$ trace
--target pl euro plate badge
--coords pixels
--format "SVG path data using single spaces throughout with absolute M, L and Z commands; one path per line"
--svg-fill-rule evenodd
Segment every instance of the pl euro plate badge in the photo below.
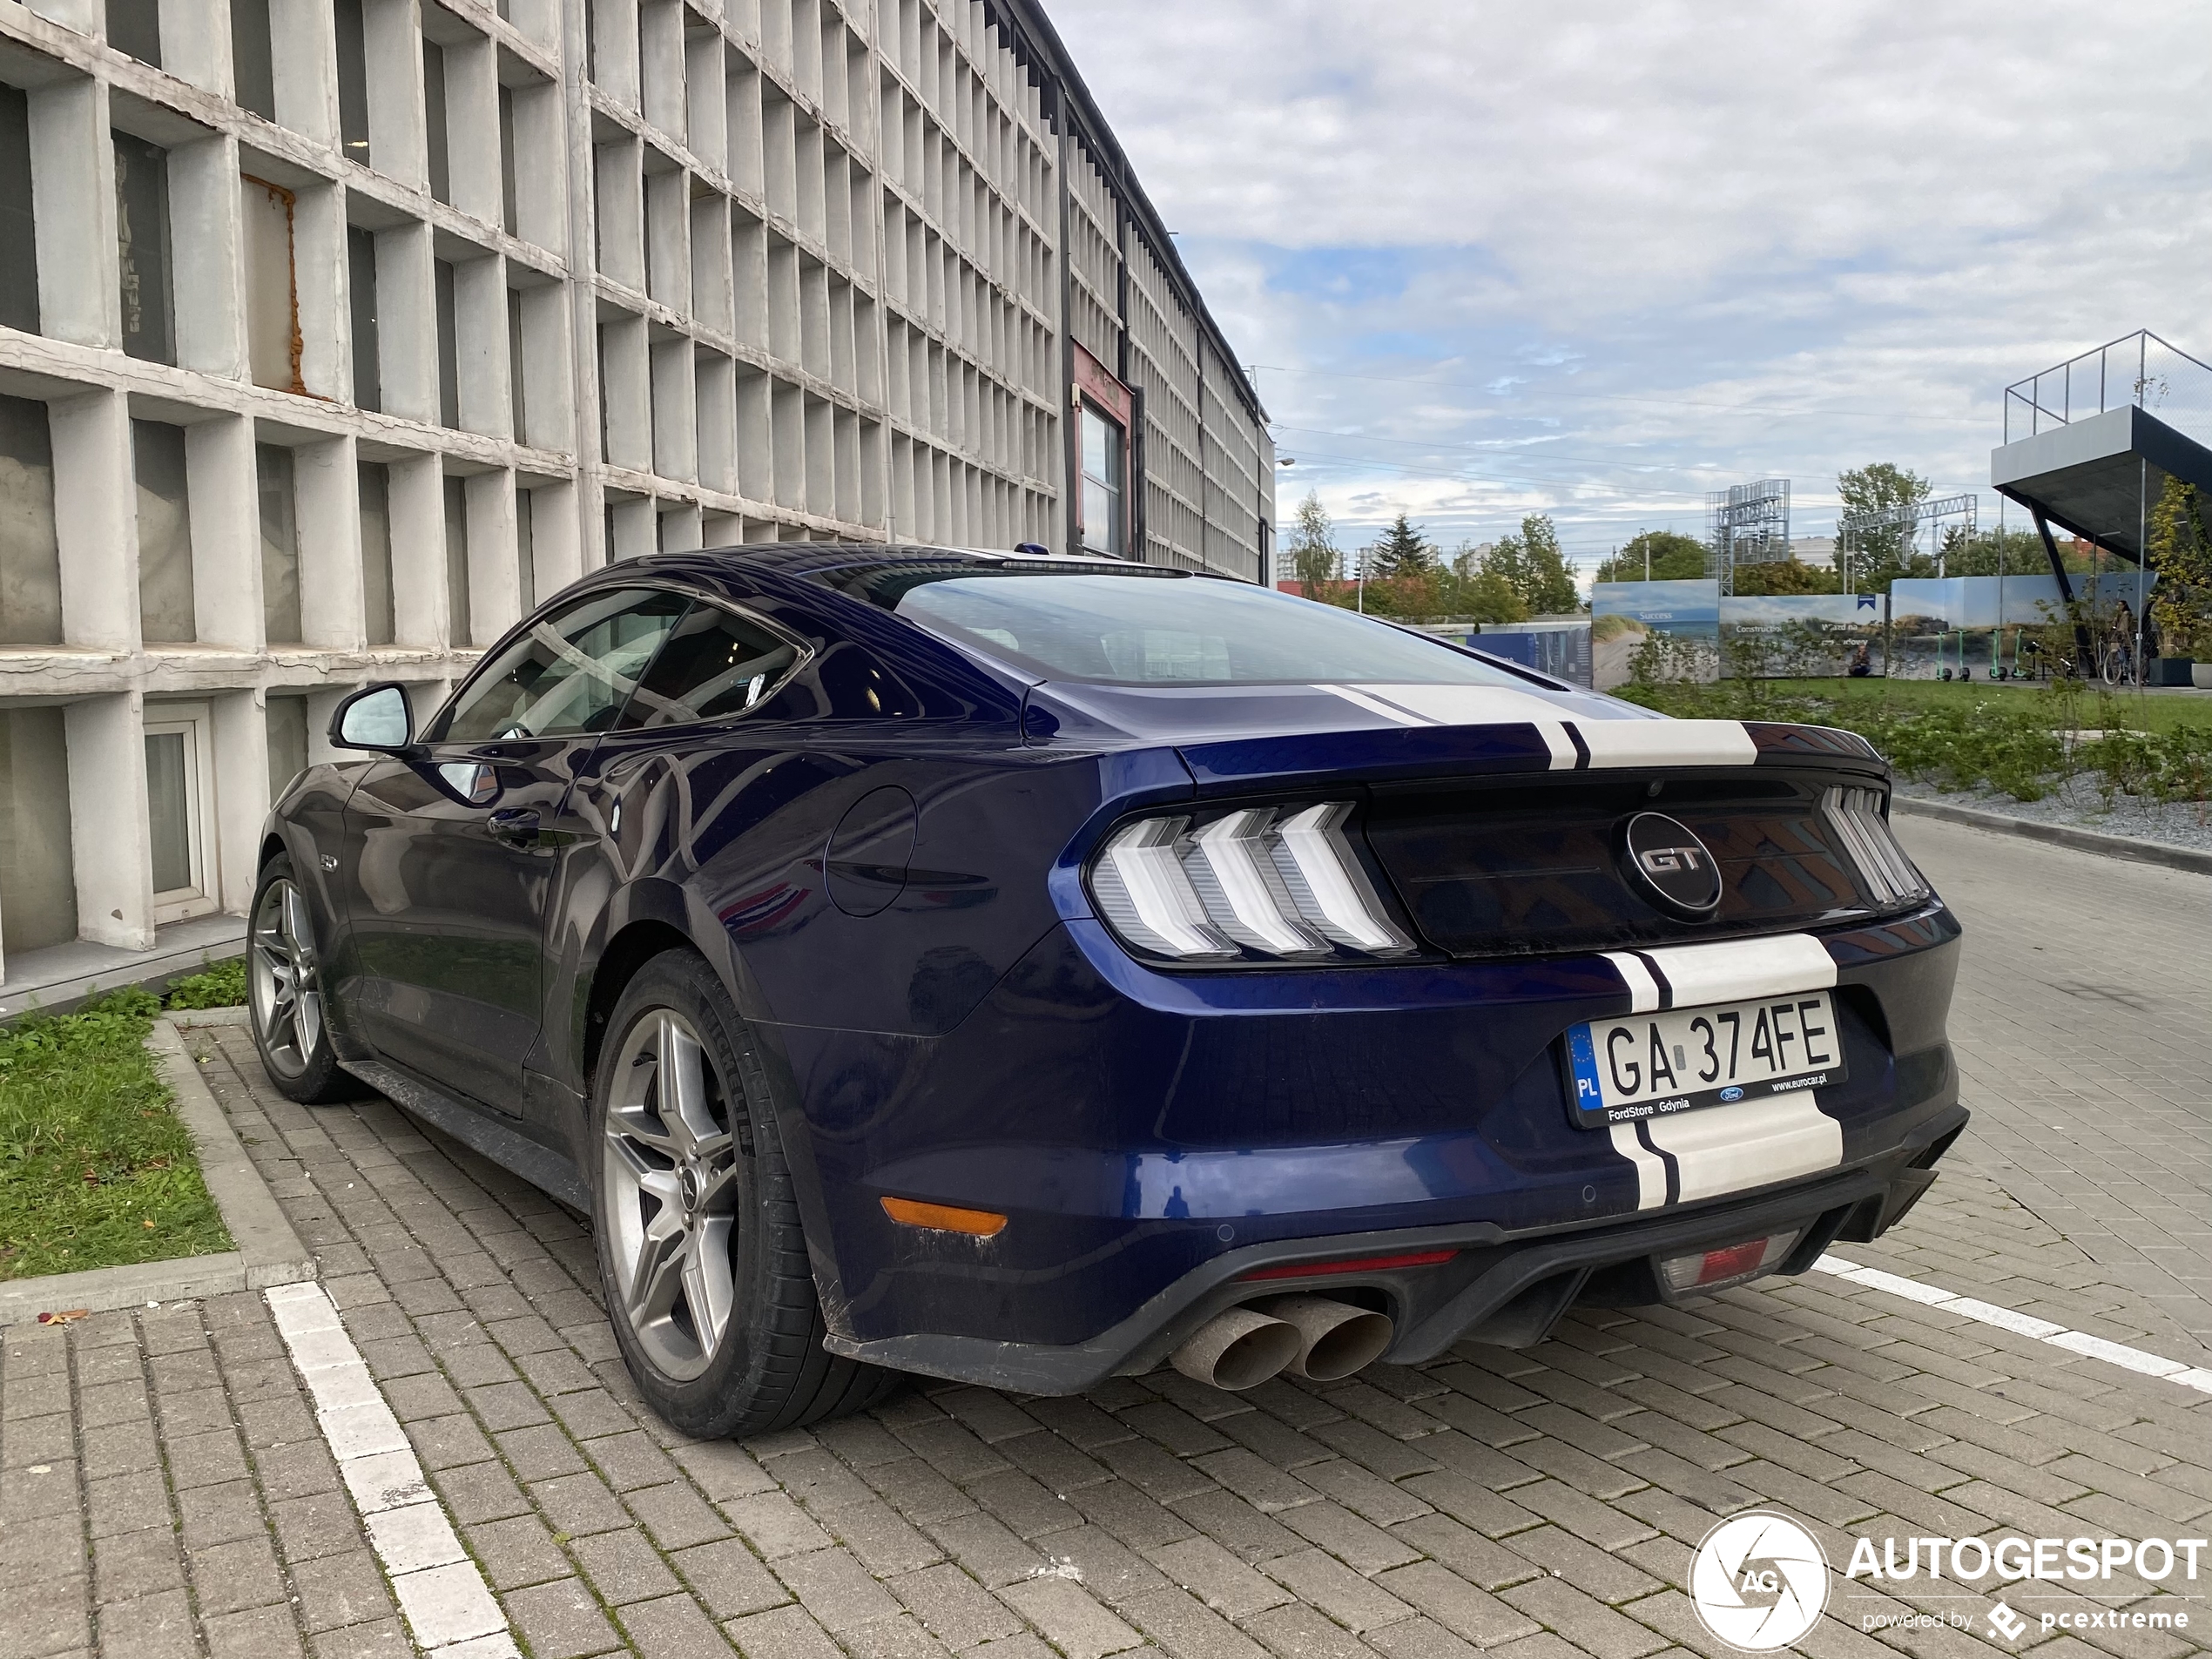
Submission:
M 1568 1032 L 1574 1116 L 1580 1125 L 1592 1128 L 1838 1084 L 1847 1075 L 1831 994 L 1809 991 L 1762 1000 L 1633 1015 L 1577 1024 Z

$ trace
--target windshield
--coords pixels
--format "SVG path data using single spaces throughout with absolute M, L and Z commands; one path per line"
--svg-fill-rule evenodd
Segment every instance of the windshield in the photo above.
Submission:
M 1431 640 L 1332 606 L 1238 582 L 1137 567 L 1124 570 L 1027 567 L 1006 570 L 949 563 L 944 566 L 885 565 L 863 573 L 836 572 L 837 584 L 958 644 L 1047 679 L 1134 685 L 1194 685 L 1353 683 L 1526 685 L 1517 677 Z

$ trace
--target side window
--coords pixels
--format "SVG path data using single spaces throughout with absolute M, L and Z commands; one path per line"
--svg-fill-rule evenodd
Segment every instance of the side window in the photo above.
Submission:
M 538 618 L 464 688 L 437 740 L 461 743 L 593 732 L 611 728 L 643 672 L 691 604 L 684 596 L 655 590 L 604 591 Z
M 621 729 L 645 728 L 739 714 L 754 705 L 783 679 L 799 660 L 796 648 L 764 628 L 717 605 L 702 602 L 695 605 L 668 639 L 621 718 Z

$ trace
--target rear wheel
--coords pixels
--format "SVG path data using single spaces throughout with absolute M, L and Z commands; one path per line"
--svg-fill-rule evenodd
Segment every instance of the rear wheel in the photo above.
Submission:
M 829 1354 L 789 1174 L 751 1032 L 704 961 L 678 950 L 647 962 L 617 1002 L 595 1083 L 595 1226 L 604 1300 L 628 1367 L 644 1395 L 674 1427 L 699 1438 L 743 1436 L 820 1420 L 870 1406 L 900 1385 L 901 1375 Z
M 319 1105 L 358 1097 L 366 1091 L 339 1068 L 328 1030 L 319 952 L 310 909 L 288 857 L 280 855 L 264 867 L 252 907 L 247 947 L 249 1022 L 266 1073 L 280 1092 L 297 1103 Z

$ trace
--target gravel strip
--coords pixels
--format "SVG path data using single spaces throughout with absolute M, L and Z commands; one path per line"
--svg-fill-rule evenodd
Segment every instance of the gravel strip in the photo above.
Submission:
M 2116 794 L 2108 810 L 2098 788 L 2086 779 L 2075 778 L 2039 801 L 2020 801 L 2002 792 L 1983 788 L 1942 791 L 1925 783 L 1899 780 L 1898 792 L 1909 798 L 1942 801 L 2025 819 L 2136 838 L 2204 852 L 2212 852 L 2212 810 L 2195 803 L 2162 803 Z

